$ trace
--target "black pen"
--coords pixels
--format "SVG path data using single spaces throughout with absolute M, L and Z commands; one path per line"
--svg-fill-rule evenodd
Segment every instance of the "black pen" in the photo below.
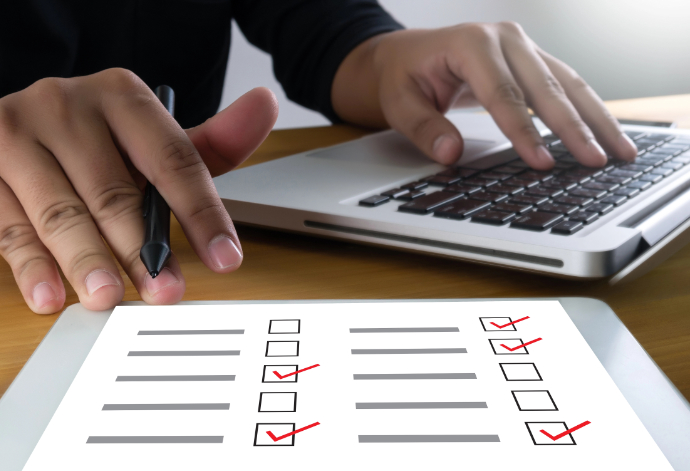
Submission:
M 171 256 L 170 239 L 170 209 L 167 203 L 151 183 L 147 181 L 143 204 L 143 214 L 145 221 L 145 236 L 144 243 L 140 251 L 140 258 L 152 278 L 157 277 Z M 156 88 L 154 92 L 170 114 L 174 117 L 174 92 L 170 86 L 162 85 Z

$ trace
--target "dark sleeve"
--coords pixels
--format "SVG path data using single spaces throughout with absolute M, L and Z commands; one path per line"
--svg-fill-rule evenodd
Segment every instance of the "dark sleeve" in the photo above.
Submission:
M 336 115 L 331 102 L 331 87 L 338 67 L 351 50 L 367 39 L 378 34 L 404 28 L 374 0 L 233 0 L 233 15 L 248 41 L 272 55 L 274 72 L 289 98 L 306 107 L 320 112 L 333 122 L 343 121 Z

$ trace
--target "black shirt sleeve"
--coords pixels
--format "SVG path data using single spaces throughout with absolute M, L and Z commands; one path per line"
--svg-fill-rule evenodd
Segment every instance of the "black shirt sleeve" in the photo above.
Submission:
M 331 99 L 331 86 L 338 68 L 349 52 L 362 42 L 375 35 L 404 28 L 396 21 L 374 0 L 234 0 L 233 5 L 233 15 L 248 41 L 272 55 L 274 72 L 290 99 L 304 106 L 320 112 L 333 122 L 342 122 L 333 109 Z

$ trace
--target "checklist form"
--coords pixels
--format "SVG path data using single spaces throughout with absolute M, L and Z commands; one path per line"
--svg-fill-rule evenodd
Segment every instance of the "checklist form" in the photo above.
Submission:
M 52 470 L 219 470 L 242 469 L 272 470 L 485 469 L 566 470 L 599 469 L 643 469 L 668 470 L 672 468 L 558 301 L 488 301 L 484 302 L 419 302 L 130 306 L 116 307 L 26 464 L 25 471 Z

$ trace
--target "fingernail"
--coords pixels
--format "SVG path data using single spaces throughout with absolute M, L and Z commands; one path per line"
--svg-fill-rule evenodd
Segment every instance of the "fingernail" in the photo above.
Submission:
M 152 296 L 161 290 L 177 283 L 180 281 L 175 275 L 169 268 L 163 268 L 156 278 L 152 278 L 148 273 L 146 274 L 145 283 L 146 288 L 150 296 Z
M 607 161 L 607 157 L 605 152 L 598 142 L 591 138 L 588 142 L 588 149 L 593 158 L 603 163 Z
M 214 264 L 219 269 L 224 269 L 240 265 L 242 261 L 243 256 L 237 247 L 229 237 L 225 235 L 220 235 L 211 240 L 208 246 L 208 250 L 210 257 Z
M 44 306 L 53 300 L 57 299 L 57 295 L 53 288 L 46 282 L 42 282 L 37 284 L 33 290 L 32 295 L 34 305 L 38 308 L 40 308 Z
M 553 157 L 546 147 L 542 145 L 538 145 L 536 150 L 536 154 L 539 162 L 544 164 L 553 165 L 554 163 L 554 159 Z
M 432 151 L 435 159 L 442 163 L 451 163 L 457 159 L 457 155 L 459 144 L 458 140 L 454 137 L 450 135 L 441 135 L 434 142 Z
M 619 137 L 619 147 L 622 151 L 623 154 L 630 154 L 631 159 L 637 155 L 637 147 L 631 138 L 625 133 L 621 133 Z M 626 147 L 629 149 L 626 151 Z
M 101 288 L 105 286 L 119 286 L 120 284 L 114 275 L 103 269 L 99 269 L 91 272 L 86 278 L 85 283 L 88 295 L 90 296 L 96 291 Z

